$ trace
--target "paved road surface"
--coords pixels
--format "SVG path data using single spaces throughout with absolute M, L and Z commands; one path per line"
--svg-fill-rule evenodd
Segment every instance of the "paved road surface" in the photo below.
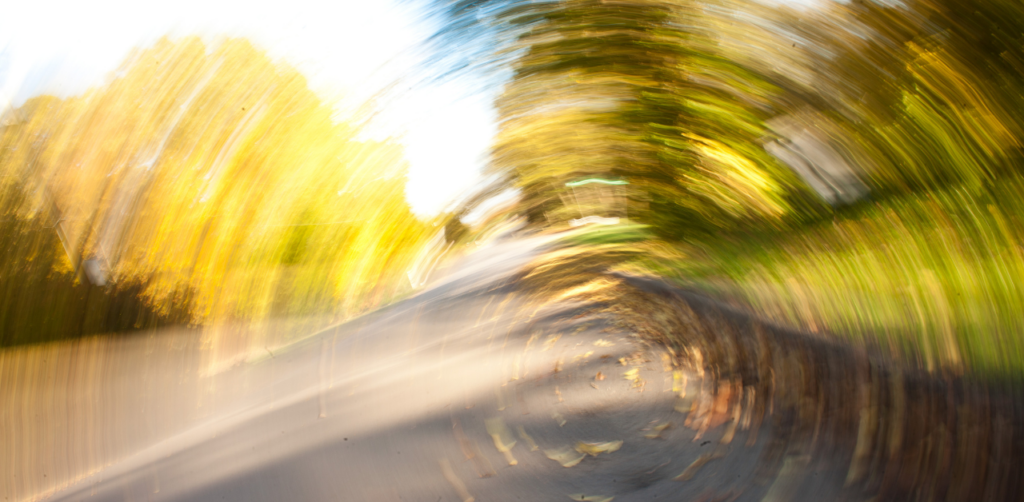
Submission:
M 53 489 L 42 498 L 66 501 L 226 500 L 242 502 L 324 500 L 360 501 L 559 500 L 777 500 L 793 495 L 785 490 L 786 466 L 767 477 L 759 464 L 771 442 L 768 424 L 759 433 L 726 423 L 714 425 L 701 434 L 683 424 L 701 385 L 699 377 L 667 367 L 659 348 L 646 348 L 634 338 L 574 304 L 526 305 L 513 275 L 551 239 L 541 238 L 501 242 L 464 259 L 419 295 L 276 352 L 262 360 L 230 368 L 200 383 L 217 387 L 218 402 L 206 404 L 215 411 L 173 428 L 166 436 L 142 440 L 138 450 Z M 174 365 L 164 365 L 166 377 L 123 383 L 118 391 L 125 414 L 137 395 L 176 396 Z M 803 477 L 800 500 L 833 497 L 846 472 L 823 464 L 810 481 Z

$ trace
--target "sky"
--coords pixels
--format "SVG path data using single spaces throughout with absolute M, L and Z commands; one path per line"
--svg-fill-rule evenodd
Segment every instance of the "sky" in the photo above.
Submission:
M 366 133 L 369 139 L 397 138 L 403 145 L 410 165 L 406 195 L 413 211 L 424 218 L 436 215 L 481 180 L 481 170 L 497 127 L 493 104 L 501 82 L 488 82 L 467 73 L 440 83 L 426 83 L 425 62 L 430 56 L 424 41 L 437 30 L 436 17 L 426 15 L 425 0 L 295 0 L 288 2 L 261 0 L 165 0 L 141 2 L 137 0 L 34 0 L 7 3 L 0 18 L 0 112 L 42 92 L 68 98 L 105 82 L 134 47 L 144 47 L 164 36 L 200 35 L 209 40 L 222 36 L 246 37 L 274 58 L 288 62 L 306 75 L 311 89 L 339 105 L 339 117 L 344 117 L 386 87 L 392 89 L 383 110 Z M 802 7 L 814 5 L 822 0 L 767 0 Z
M 426 218 L 442 211 L 461 193 L 478 182 L 486 153 L 496 129 L 492 93 L 470 76 L 441 83 L 423 84 L 423 65 L 428 55 L 424 42 L 436 28 L 419 3 L 390 0 L 297 0 L 286 3 L 262 0 L 188 0 L 149 2 L 114 0 L 35 0 L 9 3 L 0 17 L 0 109 L 23 104 L 27 98 L 44 93 L 68 98 L 105 82 L 134 47 L 144 47 L 164 36 L 199 35 L 211 40 L 222 35 L 246 37 L 273 57 L 290 63 L 306 75 L 312 89 L 328 99 L 339 100 L 339 115 L 344 115 L 388 85 L 397 90 L 366 134 L 375 140 L 393 136 L 403 142 L 410 165 L 407 198 L 414 212 Z

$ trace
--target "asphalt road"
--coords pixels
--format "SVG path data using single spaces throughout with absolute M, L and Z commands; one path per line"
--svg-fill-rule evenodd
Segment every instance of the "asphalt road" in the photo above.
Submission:
M 457 262 L 421 294 L 273 353 L 264 359 L 230 367 L 199 382 L 217 388 L 218 402 L 208 403 L 205 415 L 165 427 L 163 437 L 146 436 L 133 451 L 30 499 L 98 501 L 202 500 L 259 501 L 350 500 L 354 501 L 581 500 L 825 500 L 841 495 L 845 464 L 818 463 L 810 476 L 786 464 L 766 474 L 762 464 L 778 446 L 768 421 L 751 427 L 737 398 L 721 403 L 701 394 L 707 387 L 702 376 L 670 366 L 658 346 L 651 347 L 576 303 L 526 304 L 514 276 L 551 238 L 543 237 L 497 243 Z M 163 378 L 123 379 L 118 391 L 122 422 L 130 422 L 137 396 L 177 396 L 173 363 L 151 369 L 167 373 Z M 721 420 L 685 424 L 699 407 Z M 174 409 L 162 410 L 174 422 Z

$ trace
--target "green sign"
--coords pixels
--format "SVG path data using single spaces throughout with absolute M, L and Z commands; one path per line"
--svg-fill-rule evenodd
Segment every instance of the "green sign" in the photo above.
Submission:
M 591 178 L 573 182 L 569 182 L 564 185 L 571 187 L 574 187 L 591 183 L 598 183 L 610 185 L 625 185 L 630 184 L 626 181 L 622 180 L 608 180 L 597 178 Z

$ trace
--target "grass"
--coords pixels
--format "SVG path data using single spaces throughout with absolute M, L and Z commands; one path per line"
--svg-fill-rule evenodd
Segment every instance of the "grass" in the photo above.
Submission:
M 564 245 L 591 245 L 614 244 L 624 244 L 644 241 L 651 238 L 651 234 L 647 231 L 648 225 L 630 223 L 622 223 L 613 225 L 587 225 L 569 233 L 558 242 Z
M 1024 230 L 1024 179 L 1006 179 L 984 194 L 958 188 L 873 202 L 837 215 L 836 220 L 788 233 L 722 240 L 712 245 L 654 249 L 640 264 L 648 270 L 721 295 L 736 298 L 772 320 L 819 333 L 829 332 L 857 343 L 871 345 L 896 358 L 915 363 L 928 370 L 1014 378 L 1024 375 L 1024 287 L 1024 249 L 1021 245 Z

